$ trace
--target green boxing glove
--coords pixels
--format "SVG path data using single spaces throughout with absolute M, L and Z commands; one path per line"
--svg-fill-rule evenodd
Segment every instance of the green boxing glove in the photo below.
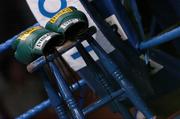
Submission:
M 60 33 L 58 32 L 60 32 L 64 33 L 66 41 L 67 40 L 74 40 L 76 37 L 77 36 L 81 34 L 85 31 L 87 30 L 89 23 L 88 25 L 88 20 L 85 14 L 82 12 L 78 10 L 74 7 L 68 7 L 63 9 L 59 12 L 53 17 L 50 20 L 46 25 L 45 28 L 52 31 Z
M 54 47 L 62 45 L 64 42 L 64 35 L 59 33 L 51 32 L 40 26 L 35 26 L 37 27 L 32 27 L 21 33 L 17 39 L 13 42 L 13 49 L 15 49 L 16 50 L 14 55 L 17 60 L 24 64 L 27 64 L 31 62 L 37 58 L 42 55 L 46 55 L 50 53 L 54 50 Z

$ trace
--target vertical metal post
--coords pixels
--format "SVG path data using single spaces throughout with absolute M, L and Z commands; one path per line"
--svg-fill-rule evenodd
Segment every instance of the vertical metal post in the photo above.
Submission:
M 101 72 L 101 69 L 97 64 L 92 58 L 80 42 L 79 44 L 76 45 L 78 46 L 76 46 L 81 55 L 87 64 L 87 65 L 90 69 L 90 70 L 92 73 L 92 75 L 95 75 L 96 81 L 102 85 L 99 86 L 103 86 L 99 89 L 102 91 L 96 90 L 95 90 L 98 95 L 102 97 L 106 95 L 107 95 L 111 96 L 111 92 L 112 94 L 114 90 L 110 84 L 109 86 L 109 82 L 103 74 L 103 72 Z M 122 104 L 117 100 L 119 99 L 112 101 L 111 106 L 112 104 L 113 109 L 120 113 L 124 118 L 125 119 L 132 119 L 132 117 L 127 108 Z M 94 85 L 95 89 L 97 89 L 98 85 L 96 85 L 98 84 Z
M 63 100 L 61 96 L 59 96 L 57 92 L 55 92 L 50 83 L 48 79 L 48 77 L 46 73 L 44 72 L 46 71 L 41 70 L 40 72 L 43 78 L 43 81 L 45 89 L 49 98 L 51 102 L 52 107 L 54 108 L 57 114 L 59 119 L 68 119 L 68 116 L 65 110 L 63 102 L 62 102 Z
M 91 36 L 91 40 L 90 38 L 89 42 L 93 49 L 97 54 L 99 57 L 101 61 L 101 62 L 109 73 L 110 73 L 125 92 L 127 96 L 136 107 L 137 108 L 144 114 L 147 119 L 151 119 L 153 118 L 153 114 L 151 112 L 147 107 L 143 100 L 140 97 L 136 91 L 136 90 L 133 86 L 123 75 L 116 64 L 111 60 L 105 52 L 95 41 Z
M 139 12 L 137 2 L 136 0 L 129 0 L 130 5 L 131 9 L 130 7 L 132 13 L 134 16 L 139 30 L 141 38 L 143 39 L 141 40 L 144 40 L 145 36 L 143 27 L 140 13 Z
M 134 48 L 136 48 L 136 46 L 139 42 L 136 34 L 135 33 L 135 32 L 125 11 L 125 9 L 122 5 L 120 1 L 116 0 L 103 0 L 103 7 L 105 7 L 110 11 L 116 16 L 118 21 L 121 25 L 128 38 L 129 41 Z M 114 33 L 110 27 L 104 20 L 100 15 L 98 11 L 93 8 L 90 2 L 87 1 L 89 0 L 80 0 L 83 5 L 89 14 L 96 24 L 98 28 L 102 31 L 105 37 L 117 48 L 118 44 L 115 43 L 117 42 L 116 39 L 119 39 L 121 39 L 115 35 L 113 35 Z M 113 38 L 117 38 L 115 39 Z
M 81 109 L 78 106 L 69 88 L 63 78 L 59 71 L 57 66 L 52 62 L 49 62 L 49 65 L 51 70 L 55 77 L 56 81 L 58 85 L 59 90 L 63 98 L 67 104 L 72 113 L 74 119 L 84 119 L 84 116 Z

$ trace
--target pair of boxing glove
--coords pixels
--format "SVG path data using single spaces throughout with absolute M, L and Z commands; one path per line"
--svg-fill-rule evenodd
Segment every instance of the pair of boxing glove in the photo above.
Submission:
M 15 49 L 15 58 L 19 61 L 24 64 L 28 64 L 37 58 L 42 55 L 47 55 L 51 53 L 52 53 L 55 48 L 55 47 L 63 45 L 67 40 L 75 40 L 76 37 L 86 31 L 88 27 L 88 21 L 86 15 L 82 12 L 73 7 L 67 7 L 58 12 L 56 15 L 51 18 L 44 28 L 40 26 L 34 26 L 30 28 L 19 34 L 18 38 L 14 41 L 12 45 L 13 49 Z

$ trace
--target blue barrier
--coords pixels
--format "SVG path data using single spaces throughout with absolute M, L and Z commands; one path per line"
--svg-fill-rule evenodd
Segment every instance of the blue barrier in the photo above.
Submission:
M 176 27 L 178 28 L 172 29 L 172 30 L 162 34 L 146 41 L 144 41 L 141 43 L 140 43 L 139 47 L 141 50 L 144 49 L 150 48 L 161 44 L 172 40 L 176 40 L 175 39 L 180 37 L 180 27 Z

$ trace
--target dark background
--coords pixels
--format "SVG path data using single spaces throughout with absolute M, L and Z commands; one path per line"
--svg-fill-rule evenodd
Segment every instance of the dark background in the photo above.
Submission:
M 26 28 L 30 25 L 31 25 L 36 22 L 25 0 L 12 0 L 14 1 L 8 0 L 4 0 L 0 5 L 0 13 L 1 17 L 0 22 L 0 28 L 1 26 L 0 33 L 1 34 L 0 37 L 1 41 L 6 40 L 6 39 L 11 37 L 17 33 L 19 33 L 22 29 Z

